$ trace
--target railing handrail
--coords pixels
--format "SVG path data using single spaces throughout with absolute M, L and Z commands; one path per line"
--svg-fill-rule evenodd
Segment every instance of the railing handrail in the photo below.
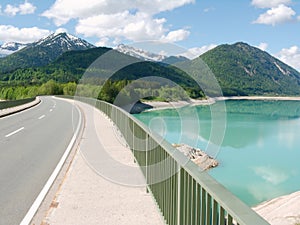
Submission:
M 158 135 L 150 131 L 150 130 L 146 125 L 124 110 L 114 105 L 107 102 L 97 100 L 88 98 L 79 97 L 78 101 L 79 100 L 91 104 L 91 101 L 96 101 L 109 107 L 124 115 L 131 120 L 137 125 L 148 135 L 162 147 L 164 151 L 174 159 L 182 169 L 188 173 L 200 186 L 204 191 L 202 192 L 209 194 L 213 200 L 212 202 L 216 201 L 219 204 L 218 215 L 224 213 L 222 210 L 225 210 L 227 213 L 227 218 L 228 222 L 225 223 L 226 218 L 220 218 L 216 220 L 220 224 L 225 225 L 223 224 L 254 225 L 268 225 L 270 224 L 266 221 L 254 211 L 213 178 L 205 171 L 200 171 L 198 166 L 191 161 L 187 161 L 187 157 L 181 152 L 172 146 L 170 143 L 163 139 Z M 206 209 L 213 207 L 206 198 L 206 202 L 200 204 L 207 204 Z M 106 115 L 112 119 L 112 115 Z M 180 220 L 176 222 L 180 225 Z M 100 107 L 98 109 L 104 112 Z M 205 214 L 209 217 L 212 215 Z M 120 126 L 120 123 L 115 125 Z M 206 224 L 204 222 L 199 224 Z M 205 221 L 200 219 L 199 221 Z

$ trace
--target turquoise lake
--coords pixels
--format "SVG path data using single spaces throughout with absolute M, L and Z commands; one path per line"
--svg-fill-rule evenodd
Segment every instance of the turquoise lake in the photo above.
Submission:
M 171 109 L 143 112 L 144 113 L 133 115 L 150 127 L 150 129 L 158 133 L 171 143 L 185 143 L 203 150 L 216 157 L 220 164 L 217 168 L 211 169 L 208 173 L 243 201 L 250 206 L 254 206 L 264 201 L 300 190 L 300 101 L 294 101 L 229 100 L 218 102 L 212 105 L 200 106 L 191 106 L 178 109 Z M 213 151 L 210 153 L 210 146 L 213 146 Z

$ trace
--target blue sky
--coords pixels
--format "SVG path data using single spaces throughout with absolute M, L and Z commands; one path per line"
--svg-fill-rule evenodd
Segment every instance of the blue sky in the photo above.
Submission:
M 259 47 L 287 63 L 300 70 L 300 0 L 294 0 L 174 0 L 77 0 L 0 0 L 0 43 L 13 41 L 26 43 L 35 41 L 57 31 L 65 31 L 84 39 L 98 46 L 106 46 L 113 47 L 121 43 L 129 43 L 148 40 L 154 40 L 177 44 L 198 55 L 217 45 L 227 43 L 231 44 L 240 41 Z

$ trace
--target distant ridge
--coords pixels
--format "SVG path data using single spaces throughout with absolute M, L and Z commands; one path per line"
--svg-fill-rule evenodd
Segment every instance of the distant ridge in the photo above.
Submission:
M 141 49 L 130 46 L 124 44 L 120 44 L 114 49 L 124 54 L 129 55 L 136 58 L 146 61 L 160 62 L 168 64 L 174 64 L 180 62 L 189 60 L 189 59 L 183 56 L 168 56 L 151 52 Z
M 7 42 L 9 43 L 5 43 L 0 46 L 0 57 L 4 57 L 20 50 L 26 47 L 27 45 L 28 44 L 24 44 L 15 42 Z

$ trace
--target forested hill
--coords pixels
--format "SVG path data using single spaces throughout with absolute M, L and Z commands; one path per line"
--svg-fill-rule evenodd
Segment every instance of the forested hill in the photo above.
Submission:
M 205 95 L 195 81 L 182 71 L 170 65 L 147 61 L 143 61 L 128 55 L 119 52 L 110 48 L 100 47 L 79 51 L 69 51 L 64 53 L 57 59 L 48 65 L 40 67 L 32 67 L 24 69 L 18 69 L 14 71 L 0 75 L 2 83 L 6 82 L 11 85 L 20 86 L 24 86 L 41 85 L 51 80 L 60 83 L 69 83 L 67 82 L 83 83 L 93 85 L 103 85 L 103 81 L 112 74 L 109 85 L 112 89 L 106 91 L 112 94 L 106 98 L 112 101 L 120 88 L 134 80 L 147 77 L 160 77 L 166 79 L 158 81 L 154 79 L 148 82 L 149 87 L 143 86 L 148 91 L 158 91 L 159 87 L 172 88 L 167 91 L 175 91 L 173 88 L 175 83 L 185 89 L 188 95 L 193 98 L 201 98 Z M 128 65 L 116 71 L 113 70 L 120 65 L 126 65 L 128 61 Z M 102 55 L 109 52 L 108 57 L 103 61 Z M 96 65 L 92 65 L 97 58 L 98 60 Z M 84 80 L 81 79 L 84 74 Z
M 67 51 L 63 53 L 55 59 L 43 66 L 28 66 L 10 71 L 4 72 L 0 72 L 0 98 L 12 98 L 31 97 L 35 94 L 59 94 L 66 93 L 61 90 L 65 88 L 68 94 L 73 94 L 76 88 L 75 85 L 82 82 L 81 78 L 85 74 L 85 84 L 97 86 L 102 85 L 106 77 L 113 75 L 109 86 L 111 86 L 110 90 L 106 87 L 107 93 L 106 98 L 111 100 L 117 95 L 119 90 L 134 80 L 146 77 L 157 76 L 171 81 L 185 89 L 189 96 L 193 98 L 199 98 L 204 97 L 204 93 L 197 84 L 189 75 L 174 66 L 162 63 L 163 62 L 142 61 L 134 57 L 117 51 L 110 48 L 99 47 L 97 48 L 89 48 L 85 50 Z M 202 87 L 208 96 L 213 96 L 220 95 L 220 93 L 215 93 L 210 82 L 212 82 L 204 76 L 208 69 L 198 72 L 199 68 L 203 68 L 203 61 L 207 64 L 219 83 L 225 96 L 240 95 L 279 95 L 283 96 L 288 95 L 300 95 L 300 76 L 299 72 L 275 58 L 268 53 L 244 43 L 240 42 L 232 45 L 221 45 L 205 53 L 193 60 L 185 60 L 181 62 L 187 66 L 191 66 L 191 73 L 195 67 L 196 73 L 201 75 Z M 139 92 L 148 93 L 175 93 L 172 95 L 177 95 L 178 93 L 169 82 L 151 80 L 151 84 L 139 84 Z M 50 81 L 50 87 L 56 83 L 60 88 L 47 88 L 51 91 L 40 91 L 36 92 L 35 89 Z M 31 55 L 27 55 L 23 52 L 26 55 L 17 55 L 24 61 L 28 61 Z M 113 68 L 125 64 L 129 61 L 129 65 L 123 68 L 119 68 L 116 73 Z M 110 53 L 108 58 L 103 63 L 101 56 L 106 53 Z M 88 90 L 93 93 L 91 86 L 86 87 L 85 92 Z M 91 66 L 96 59 L 99 63 L 95 66 Z M 72 92 L 66 85 L 71 82 Z M 13 54 L 20 53 L 22 50 Z M 162 99 L 167 100 L 164 96 Z M 22 91 L 19 87 L 23 87 Z
M 300 95 L 300 73 L 294 69 L 275 58 L 266 52 L 242 42 L 239 42 L 231 45 L 225 44 L 226 45 L 221 45 L 205 53 L 193 61 L 203 60 L 210 68 L 221 85 L 224 95 Z

